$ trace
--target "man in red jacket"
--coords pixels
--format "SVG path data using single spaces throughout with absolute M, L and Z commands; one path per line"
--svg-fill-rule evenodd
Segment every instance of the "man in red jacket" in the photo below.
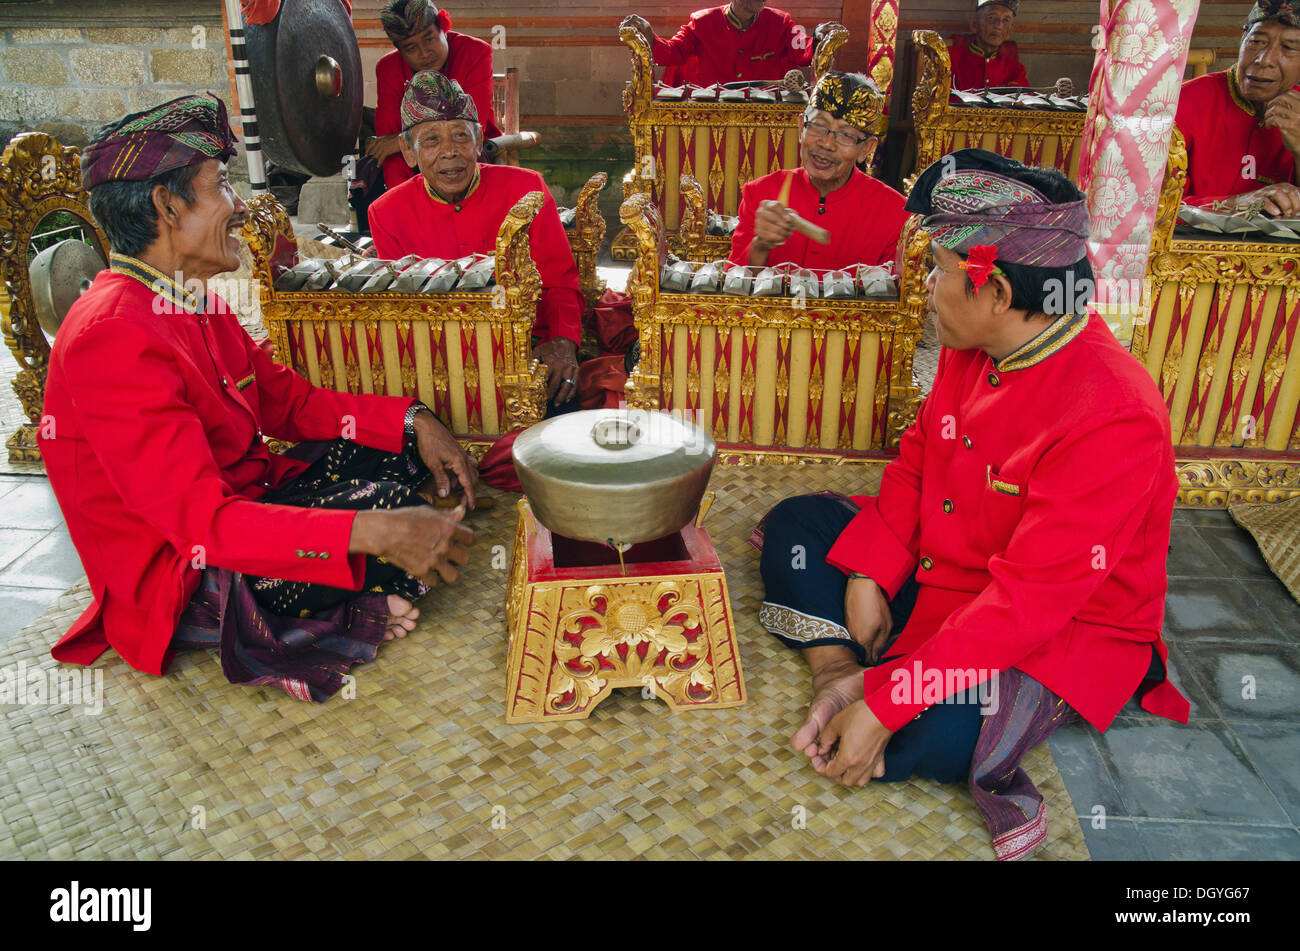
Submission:
M 759 622 L 789 646 L 803 649 L 813 674 L 814 696 L 807 721 L 791 740 L 821 774 L 848 786 L 920 776 L 950 782 L 968 779 L 1000 859 L 1019 858 L 1046 840 L 1044 801 L 1018 764 L 1023 754 L 1076 714 L 1103 730 L 1136 691 L 1148 711 L 1186 722 L 1189 704 L 1165 678 L 1167 651 L 1161 639 L 1170 521 L 1177 488 L 1167 408 L 1144 368 L 1115 340 L 1103 320 L 1060 292 L 1092 281 L 1085 253 L 1089 222 L 1083 195 L 1063 176 L 978 150 L 962 150 L 922 172 L 906 204 L 931 236 L 935 265 L 929 280 L 929 302 L 943 348 L 937 378 L 873 497 L 809 496 L 786 500 L 771 512 L 764 529 L 762 569 L 767 591 Z
M 371 206 L 369 216 L 375 250 L 381 258 L 395 259 L 407 254 L 452 259 L 475 253 L 493 254 L 501 222 L 518 200 L 531 191 L 541 191 L 545 200 L 529 231 L 531 253 L 541 278 L 542 290 L 533 331 L 533 355 L 548 367 L 548 400 L 562 406 L 577 394 L 577 350 L 585 301 L 580 289 L 577 269 L 553 199 L 540 174 L 530 169 L 482 164 L 477 160 L 483 138 L 474 101 L 454 81 L 433 70 L 415 75 L 402 101 L 402 149 L 408 163 L 418 164 L 421 174 L 387 193 Z
M 773 172 L 744 186 L 729 258 L 735 264 L 765 266 L 789 262 L 813 269 L 837 269 L 859 264 L 877 265 L 894 262 L 900 233 L 907 218 L 902 194 L 859 170 L 871 161 L 878 140 L 874 134 L 884 99 L 868 77 L 831 71 L 818 80 L 800 127 L 800 169 Z M 831 243 L 824 246 L 793 230 L 793 213 L 831 232 Z
M 739 81 L 780 81 L 790 69 L 806 67 L 811 63 L 816 41 L 784 11 L 766 7 L 765 0 L 732 0 L 728 5 L 696 11 L 670 40 L 658 39 L 648 21 L 638 16 L 628 18 L 651 45 L 654 63 L 671 68 L 664 80 L 673 84 L 690 83 L 700 86 Z M 829 24 L 818 26 L 817 35 Z
M 1017 86 L 1028 87 L 1029 83 L 1025 68 L 1018 58 L 1018 46 L 1011 38 L 1020 0 L 980 0 L 970 22 L 972 33 L 955 35 L 948 43 L 953 89 L 975 90 L 993 87 Z
M 1236 64 L 1227 70 L 1198 77 L 1183 85 L 1175 119 L 1186 140 L 1188 167 L 1184 201 L 1197 206 L 1215 205 L 1220 211 L 1235 212 L 1257 205 L 1270 216 L 1300 217 L 1300 72 L 1300 0 L 1269 0 L 1255 4 L 1248 17 Z
M 418 71 L 435 70 L 458 82 L 473 100 L 483 125 L 485 138 L 493 138 L 501 134 L 495 118 L 492 101 L 493 74 L 491 45 L 483 40 L 450 30 L 451 20 L 446 10 L 441 10 L 428 0 L 392 0 L 380 14 L 381 23 L 396 48 L 383 56 L 376 65 L 377 101 L 375 115 L 376 138 L 366 145 L 366 153 L 382 164 L 385 183 L 389 190 L 415 176 L 417 170 L 407 162 L 400 149 L 399 134 L 402 130 L 400 107 L 407 84 Z
M 324 700 L 337 689 L 351 664 L 372 658 L 380 641 L 412 630 L 418 612 L 410 602 L 438 580 L 455 581 L 474 535 L 458 522 L 423 504 L 415 490 L 432 475 L 444 495 L 459 481 L 472 507 L 475 469 L 434 415 L 409 398 L 345 394 L 313 386 L 270 359 L 245 333 L 226 303 L 203 289 L 207 278 L 239 267 L 237 230 L 247 210 L 228 184 L 225 165 L 235 149 L 223 102 L 209 96 L 187 96 L 123 119 L 102 131 L 82 154 L 83 184 L 112 248 L 110 267 L 71 308 L 52 348 L 40 450 L 95 599 L 51 652 L 58 660 L 88 664 L 110 646 L 135 668 L 161 675 L 180 646 L 219 646 L 223 669 L 231 682 L 278 685 L 300 699 Z M 304 443 L 285 456 L 268 452 L 262 435 Z

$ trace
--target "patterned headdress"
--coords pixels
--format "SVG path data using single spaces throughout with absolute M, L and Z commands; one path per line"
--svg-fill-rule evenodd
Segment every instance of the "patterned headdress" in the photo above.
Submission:
M 428 0 L 393 0 L 380 12 L 380 23 L 394 45 L 426 29 L 435 22 L 444 34 L 451 25 L 450 16 L 445 10 L 441 10 Z
M 145 111 L 132 114 L 101 129 L 93 142 L 82 151 L 81 160 L 83 186 L 88 190 L 109 181 L 146 181 L 166 172 L 213 158 L 228 161 L 235 153 L 236 138 L 230 127 L 224 102 L 211 94 L 183 96 Z
M 1003 6 L 1010 10 L 1014 15 L 1017 14 L 1020 0 L 978 0 L 977 5 L 977 11 L 987 6 L 994 4 Z
M 1260 21 L 1276 20 L 1289 27 L 1300 28 L 1300 0 L 1259 0 L 1251 10 L 1246 23 L 1247 29 Z
M 860 73 L 848 73 L 828 71 L 821 78 L 811 94 L 809 108 L 822 110 L 870 135 L 875 135 L 877 126 L 882 115 L 883 97 L 873 81 Z
M 1013 177 L 1024 165 L 983 150 L 967 149 L 954 153 L 928 167 L 918 178 L 906 205 L 906 210 L 924 215 L 921 225 L 935 243 L 960 254 L 991 247 L 998 261 L 1036 267 L 1064 267 L 1085 257 L 1089 222 L 1085 200 L 1055 203 L 1037 189 Z
M 466 94 L 458 82 L 435 70 L 425 70 L 415 74 L 408 84 L 401 103 L 400 112 L 404 130 L 423 122 L 461 119 L 475 123 L 479 122 L 477 110 L 472 98 Z

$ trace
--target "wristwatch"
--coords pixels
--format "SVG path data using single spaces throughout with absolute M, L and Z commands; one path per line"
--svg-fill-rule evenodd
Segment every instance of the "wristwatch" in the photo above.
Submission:
M 427 411 L 432 412 L 426 405 L 417 400 L 409 406 L 404 419 L 404 440 L 409 445 L 413 444 L 415 438 L 414 425 L 415 417 L 422 411 Z

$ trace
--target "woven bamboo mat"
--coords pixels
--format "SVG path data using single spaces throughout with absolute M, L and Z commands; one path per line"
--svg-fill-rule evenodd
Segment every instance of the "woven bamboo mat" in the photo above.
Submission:
M 1228 507 L 1229 513 L 1236 522 L 1250 533 L 1258 545 L 1265 561 L 1273 573 L 1287 588 L 1296 601 L 1300 603 L 1300 497 L 1280 502 L 1265 504 L 1235 504 Z
M 494 545 L 501 565 L 511 546 L 513 504 L 471 516 L 480 541 L 466 581 L 425 598 L 421 623 L 411 637 L 384 645 L 376 662 L 354 668 L 357 696 L 311 706 L 274 691 L 225 684 L 213 650 L 182 655 L 164 678 L 143 675 L 109 654 L 96 666 L 104 675 L 103 712 L 95 716 L 67 706 L 0 707 L 0 858 L 403 858 L 407 857 L 993 859 L 989 836 L 965 787 L 920 781 L 846 790 L 819 776 L 785 743 L 804 717 L 809 682 L 804 661 L 761 630 L 754 619 L 761 594 L 756 555 L 745 543 L 756 517 L 781 497 L 821 488 L 872 491 L 880 478 L 877 467 L 719 468 L 711 485 L 718 495 L 706 522 L 727 570 L 750 701 L 737 709 L 675 713 L 636 690 L 616 691 L 585 720 L 526 726 L 504 724 L 505 634 L 502 602 L 506 571 L 491 568 Z M 1088 859 L 1074 808 L 1045 743 L 1031 753 L 1025 765 L 1047 798 L 1051 837 L 1037 858 Z M 63 595 L 51 611 L 0 648 L 0 667 L 56 667 L 47 650 L 90 599 L 84 583 Z

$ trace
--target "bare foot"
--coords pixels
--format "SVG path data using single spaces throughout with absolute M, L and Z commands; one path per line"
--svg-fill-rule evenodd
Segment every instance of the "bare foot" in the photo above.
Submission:
M 388 640 L 405 637 L 407 633 L 413 630 L 420 613 L 418 609 L 408 601 L 397 595 L 391 594 L 386 597 L 389 615 L 383 640 Z
M 818 738 L 823 729 L 837 713 L 862 698 L 862 676 L 863 668 L 852 662 L 848 664 L 820 669 L 813 679 L 813 698 L 809 707 L 808 718 L 791 739 L 791 746 L 811 758 L 816 769 L 825 765 L 825 759 L 818 753 Z

